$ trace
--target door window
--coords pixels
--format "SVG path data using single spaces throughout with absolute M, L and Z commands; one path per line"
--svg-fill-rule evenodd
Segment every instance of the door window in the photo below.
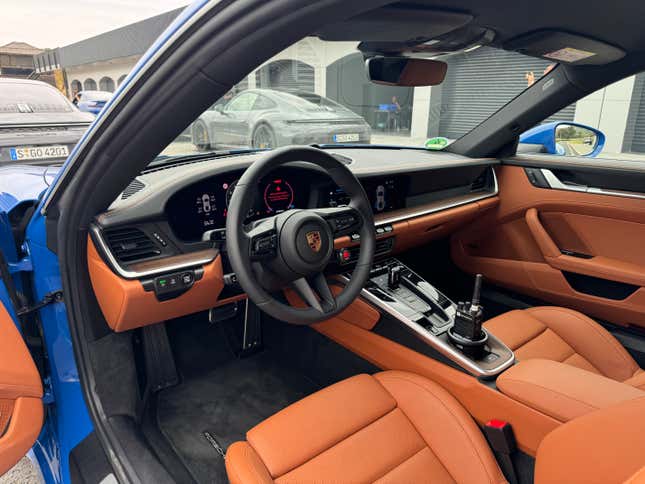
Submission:
M 252 109 L 258 95 L 252 92 L 250 93 L 243 93 L 232 99 L 225 109 L 227 111 L 234 112 L 249 111 Z

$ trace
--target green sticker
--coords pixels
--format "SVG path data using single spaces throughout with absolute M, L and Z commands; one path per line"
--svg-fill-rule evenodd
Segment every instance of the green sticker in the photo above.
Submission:
M 441 150 L 446 147 L 449 143 L 448 139 L 444 137 L 434 137 L 429 139 L 425 143 L 425 148 L 431 150 Z

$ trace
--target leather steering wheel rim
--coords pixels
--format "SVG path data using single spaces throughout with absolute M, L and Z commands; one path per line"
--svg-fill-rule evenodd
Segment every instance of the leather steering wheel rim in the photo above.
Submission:
M 239 283 L 250 299 L 262 310 L 275 318 L 292 324 L 307 325 L 329 319 L 346 309 L 358 296 L 369 278 L 375 247 L 375 237 L 373 215 L 368 197 L 359 181 L 346 165 L 327 152 L 316 148 L 303 146 L 282 148 L 269 152 L 250 166 L 244 173 L 237 183 L 229 204 L 226 226 L 228 257 Z M 254 241 L 244 224 L 246 216 L 253 205 L 260 181 L 278 167 L 294 162 L 306 162 L 320 167 L 349 197 L 350 201 L 345 210 L 357 214 L 360 220 L 360 243 L 359 255 L 350 279 L 340 294 L 333 297 L 334 305 L 323 310 L 313 307 L 311 296 L 304 299 L 310 303 L 308 308 L 297 308 L 283 302 L 271 295 L 258 279 L 258 275 L 266 274 L 267 270 L 263 263 L 252 260 L 251 251 Z M 287 220 L 291 213 L 299 217 L 314 216 L 335 209 L 311 209 L 307 210 L 292 210 L 265 220 L 279 218 Z M 276 233 L 277 253 L 282 257 L 282 233 Z M 330 262 L 333 251 L 333 237 L 327 260 L 323 261 L 325 266 Z M 302 282 L 299 278 L 294 286 L 298 289 L 302 289 Z M 318 293 L 323 300 L 328 287 Z M 303 274 L 301 279 L 306 280 L 309 276 Z M 287 286 L 295 281 L 284 281 Z

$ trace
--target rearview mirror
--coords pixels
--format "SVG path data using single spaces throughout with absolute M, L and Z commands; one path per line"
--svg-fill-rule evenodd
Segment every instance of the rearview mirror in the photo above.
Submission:
M 444 80 L 447 70 L 447 64 L 436 60 L 400 57 L 373 57 L 366 60 L 366 68 L 368 77 L 373 83 L 394 86 L 427 86 L 438 85 Z
M 525 144 L 542 145 L 542 151 L 550 154 L 568 156 L 595 157 L 601 152 L 605 142 L 605 135 L 600 131 L 591 127 L 577 123 L 571 122 L 552 122 L 537 126 L 523 133 L 520 137 L 519 142 Z

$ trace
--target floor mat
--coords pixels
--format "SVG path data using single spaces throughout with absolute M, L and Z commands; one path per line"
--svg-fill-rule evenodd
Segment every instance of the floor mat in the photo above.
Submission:
M 232 360 L 210 372 L 189 378 L 178 386 L 159 392 L 157 406 L 157 419 L 159 428 L 198 483 L 212 483 L 227 482 L 223 458 L 218 453 L 213 442 L 209 442 L 206 432 L 225 450 L 231 443 L 244 438 L 246 431 L 269 416 L 305 396 L 318 390 L 319 386 L 302 374 L 280 364 L 266 351 L 252 357 L 240 360 Z

